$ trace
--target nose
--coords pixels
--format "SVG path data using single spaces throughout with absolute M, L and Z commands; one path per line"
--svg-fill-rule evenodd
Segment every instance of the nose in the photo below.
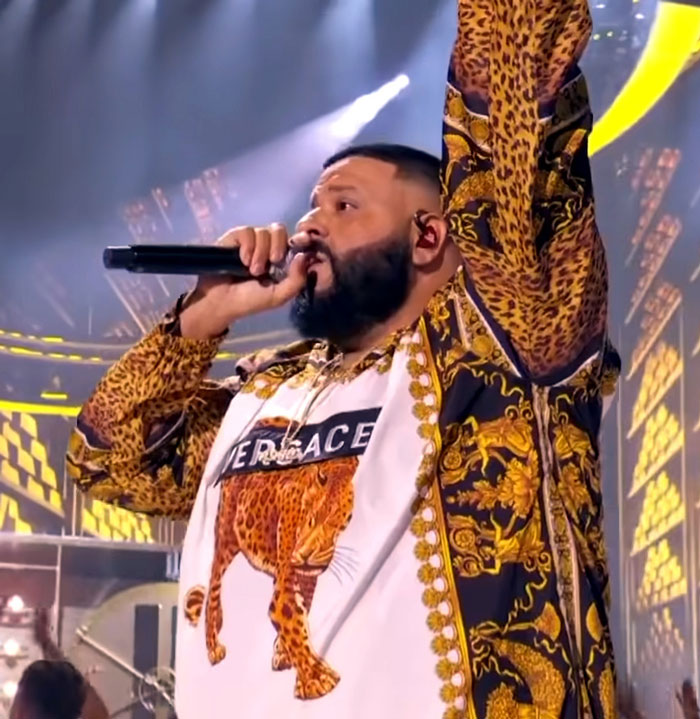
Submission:
M 290 240 L 292 246 L 299 247 L 306 247 L 312 245 L 316 240 L 325 239 L 328 235 L 328 231 L 326 226 L 321 217 L 319 208 L 316 208 L 305 215 L 297 224 L 296 229 L 296 233 Z

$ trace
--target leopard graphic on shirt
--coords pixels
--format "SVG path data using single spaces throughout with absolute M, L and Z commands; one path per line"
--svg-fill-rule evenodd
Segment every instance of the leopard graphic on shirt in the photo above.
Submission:
M 247 463 L 241 461 L 242 449 L 254 442 L 238 443 L 238 459 L 234 450 L 220 480 L 222 485 L 215 527 L 215 549 L 208 589 L 197 585 L 186 593 L 184 610 L 187 621 L 196 626 L 204 610 L 206 643 L 210 662 L 215 665 L 226 657 L 226 649 L 218 637 L 225 621 L 221 594 L 223 575 L 240 552 L 254 568 L 273 577 L 272 598 L 268 613 L 277 635 L 272 651 L 272 670 L 296 670 L 295 695 L 301 699 L 320 698 L 332 690 L 341 678 L 313 648 L 309 632 L 308 617 L 319 576 L 329 568 L 334 557 L 339 537 L 350 521 L 353 508 L 353 479 L 359 462 L 358 455 L 366 447 L 374 423 L 348 419 L 345 414 L 324 422 L 325 430 L 319 432 L 316 426 L 306 428 L 301 440 L 301 461 L 294 466 L 264 468 L 270 463 L 270 435 L 280 436 L 289 425 L 285 418 L 262 419 L 248 437 L 262 432 L 268 439 L 257 440 Z M 375 420 L 379 411 L 371 410 L 371 415 Z M 248 471 L 232 473 L 234 467 Z

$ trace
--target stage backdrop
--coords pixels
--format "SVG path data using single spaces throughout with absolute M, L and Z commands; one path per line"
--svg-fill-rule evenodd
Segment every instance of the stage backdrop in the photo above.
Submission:
M 172 683 L 173 593 L 183 526 L 128 513 L 79 496 L 65 477 L 63 459 L 68 435 L 80 405 L 108 366 L 148 330 L 189 285 L 186 281 L 103 272 L 101 250 L 108 244 L 210 242 L 233 225 L 284 221 L 293 224 L 305 210 L 309 190 L 324 158 L 347 142 L 391 140 L 439 152 L 443 78 L 454 27 L 454 0 L 388 2 L 376 0 L 201 1 L 101 0 L 97 2 L 4 0 L 0 9 L 0 483 L 0 718 L 23 667 L 37 654 L 30 628 L 33 608 L 51 606 L 60 641 L 83 670 L 98 669 L 94 679 L 113 710 L 134 719 L 167 713 L 167 700 L 142 695 L 152 679 L 167 697 Z M 621 679 L 635 683 L 646 716 L 675 716 L 674 690 L 686 676 L 698 682 L 700 647 L 700 165 L 700 2 L 604 0 L 591 3 L 595 27 L 584 62 L 597 123 L 590 143 L 600 224 L 608 247 L 612 306 L 609 326 L 624 362 L 620 388 L 603 426 L 604 489 L 612 581 L 613 627 Z M 228 375 L 237 357 L 257 347 L 282 344 L 294 338 L 284 311 L 240 323 L 221 349 L 212 373 Z

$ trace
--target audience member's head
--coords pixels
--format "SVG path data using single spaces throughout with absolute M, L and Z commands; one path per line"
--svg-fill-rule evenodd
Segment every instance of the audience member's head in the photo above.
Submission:
M 86 696 L 86 685 L 82 676 L 73 665 L 66 661 L 47 661 L 41 660 L 33 663 L 25 670 L 19 683 L 18 690 L 10 714 L 10 719 L 79 719 Z

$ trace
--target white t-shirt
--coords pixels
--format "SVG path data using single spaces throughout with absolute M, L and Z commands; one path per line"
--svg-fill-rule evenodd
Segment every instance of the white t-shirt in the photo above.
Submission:
M 427 623 L 429 608 L 422 602 L 425 585 L 417 577 L 421 564 L 415 553 L 416 539 L 411 530 L 412 507 L 418 495 L 416 481 L 424 454 L 434 452 L 429 440 L 420 437 L 407 367 L 406 338 L 394 355 L 389 372 L 370 368 L 351 381 L 330 383 L 316 396 L 297 436 L 306 465 L 345 456 L 356 457 L 351 520 L 337 537 L 334 557 L 328 569 L 319 575 L 308 615 L 310 645 L 340 677 L 339 683 L 323 697 L 303 700 L 295 697 L 296 669 L 272 670 L 272 658 L 277 633 L 267 612 L 273 597 L 273 576 L 253 566 L 243 550 L 237 554 L 224 572 L 221 588 L 222 627 L 218 639 L 226 649 L 225 658 L 212 665 L 207 648 L 207 611 L 203 609 L 195 626 L 184 618 L 194 587 L 208 595 L 215 552 L 216 521 L 223 487 L 229 482 L 246 483 L 271 455 L 264 452 L 273 445 L 262 441 L 256 428 L 269 426 L 276 447 L 285 423 L 276 418 L 298 419 L 312 392 L 310 380 L 299 386 L 293 379 L 281 385 L 272 398 L 263 401 L 253 393 L 239 393 L 231 403 L 211 453 L 191 517 L 183 551 L 178 630 L 176 708 L 179 719 L 368 719 L 440 717 L 444 711 L 436 668 L 438 658 L 431 648 L 432 634 Z M 230 516 L 218 530 L 232 532 Z M 265 510 L 250 518 L 253 529 Z M 280 474 L 270 473 L 271 481 L 280 482 Z M 257 493 L 266 481 L 258 476 Z M 276 500 L 265 494 L 266 505 Z M 280 517 L 290 509 L 279 508 Z

